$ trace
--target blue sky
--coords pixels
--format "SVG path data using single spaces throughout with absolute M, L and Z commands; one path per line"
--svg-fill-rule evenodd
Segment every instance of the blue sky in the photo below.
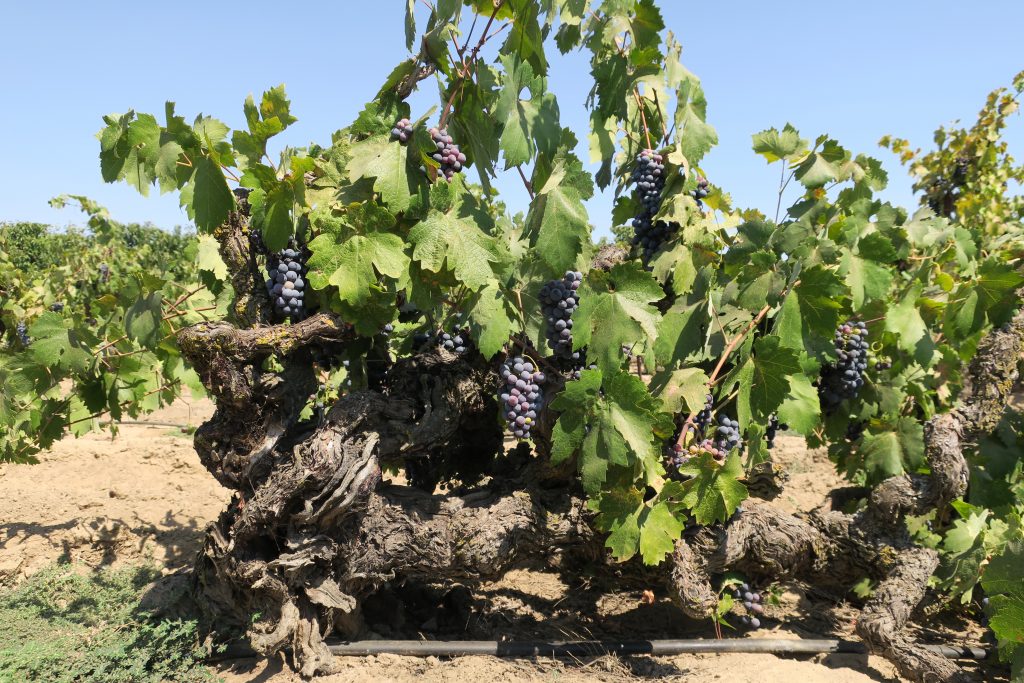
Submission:
M 95 136 L 103 114 L 133 109 L 161 114 L 168 98 L 187 119 L 201 112 L 240 126 L 244 96 L 284 82 L 299 120 L 282 138 L 291 145 L 329 141 L 330 132 L 349 123 L 396 63 L 405 57 L 402 0 L 285 4 L 254 0 L 243 4 L 210 2 L 134 3 L 100 2 L 12 2 L 6 6 L 0 32 L 0 71 L 4 78 L 4 106 L 0 107 L 0 220 L 31 220 L 61 225 L 82 221 L 79 213 L 49 209 L 47 199 L 61 193 L 85 194 L 108 206 L 117 219 L 169 226 L 188 224 L 174 194 L 144 198 L 125 185 L 105 185 L 100 178 Z M 1024 3 L 1018 0 L 982 1 L 966 5 L 946 1 L 764 2 L 717 1 L 700 3 L 660 0 L 667 25 L 684 44 L 683 62 L 703 80 L 709 103 L 709 120 L 718 130 L 720 142 L 703 165 L 713 181 L 732 193 L 735 205 L 774 213 L 778 174 L 750 151 L 750 134 L 791 121 L 809 139 L 827 131 L 852 151 L 878 155 L 891 176 L 886 199 L 911 206 L 910 181 L 893 156 L 876 145 L 887 132 L 906 137 L 919 146 L 928 146 L 935 126 L 957 119 L 972 120 L 988 92 L 1024 68 L 1020 29 L 1024 24 Z M 563 122 L 585 140 L 588 117 L 583 106 L 590 81 L 586 54 L 558 57 L 552 47 L 550 86 L 559 99 Z M 510 208 L 524 209 L 528 199 L 514 170 L 497 182 Z M 612 197 L 607 192 L 589 201 L 590 219 L 606 235 Z M 428 80 L 411 102 L 417 116 L 436 102 L 436 87 Z M 1024 157 L 1024 125 L 1015 117 L 1008 135 L 1012 150 Z

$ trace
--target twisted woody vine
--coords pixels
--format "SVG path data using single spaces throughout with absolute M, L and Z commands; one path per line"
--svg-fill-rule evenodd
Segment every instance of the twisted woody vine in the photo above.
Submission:
M 948 609 L 984 609 L 1003 658 L 1020 677 L 1024 661 L 1024 560 L 1021 414 L 1011 407 L 1024 343 L 1022 199 L 1011 188 L 1024 177 L 1000 135 L 1024 88 L 1024 74 L 991 96 L 972 128 L 942 130 L 927 154 L 894 137 L 882 141 L 912 172 L 922 207 L 903 209 L 877 198 L 889 178 L 880 161 L 823 134 L 809 139 L 789 123 L 753 134 L 753 153 L 779 170 L 779 209 L 773 216 L 732 206 L 727 177 L 711 177 L 700 165 L 718 141 L 700 79 L 681 64 L 681 46 L 653 1 L 452 0 L 409 11 L 404 30 L 410 56 L 395 67 L 355 120 L 317 144 L 272 150 L 272 139 L 298 120 L 282 85 L 245 100 L 242 130 L 205 115 L 188 120 L 169 102 L 162 116 L 136 112 L 107 116 L 98 136 L 103 179 L 177 194 L 199 232 L 193 270 L 168 274 L 112 255 L 108 275 L 80 273 L 59 297 L 27 279 L 5 290 L 2 425 L 3 459 L 27 462 L 69 429 L 79 434 L 112 417 L 152 410 L 188 387 L 211 394 L 217 412 L 194 436 L 200 459 L 235 498 L 209 531 L 192 573 L 195 601 L 213 632 L 241 631 L 265 655 L 291 647 L 294 665 L 307 677 L 330 666 L 325 634 L 359 637 L 361 602 L 390 580 L 491 579 L 519 565 L 655 576 L 684 613 L 745 629 L 771 623 L 770 586 L 792 578 L 841 596 L 868 579 L 856 633 L 911 681 L 967 680 L 959 666 L 914 641 L 907 623 L 926 595 Z M 782 430 L 827 451 L 857 491 L 834 509 L 793 516 L 771 503 L 787 483 L 770 450 Z M 546 75 L 555 51 L 590 55 L 589 131 L 565 129 Z M 491 183 L 502 173 L 520 179 L 529 210 L 512 216 Z M 616 191 L 612 216 L 588 216 L 584 203 L 597 187 Z M 441 95 L 429 111 L 411 111 L 409 94 L 437 86 Z M 592 229 L 612 221 L 620 240 L 595 246 Z M 410 487 L 383 484 L 388 473 L 406 472 Z M 110 218 L 81 199 L 97 227 Z M 585 171 L 579 149 L 599 163 L 595 174 Z

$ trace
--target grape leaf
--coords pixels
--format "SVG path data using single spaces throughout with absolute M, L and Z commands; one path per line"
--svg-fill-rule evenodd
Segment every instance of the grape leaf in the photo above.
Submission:
M 635 262 L 615 265 L 608 273 L 592 273 L 580 291 L 580 304 L 574 316 L 573 336 L 574 348 L 588 347 L 588 357 L 596 362 L 608 374 L 614 374 L 623 363 L 622 345 L 631 346 L 640 339 L 654 344 L 657 337 L 658 312 L 651 304 L 661 299 L 664 294 L 657 282 Z
M 703 407 L 708 390 L 707 386 L 708 378 L 704 371 L 699 368 L 690 367 L 678 369 L 670 372 L 662 371 L 655 374 L 651 380 L 651 389 L 653 394 L 661 400 L 662 410 L 668 413 L 675 414 L 685 411 L 694 413 Z
M 578 160 L 570 156 L 560 156 L 556 161 L 548 180 L 532 200 L 526 221 L 524 236 L 530 243 L 535 255 L 549 267 L 552 276 L 561 276 L 565 271 L 574 269 L 581 255 L 589 245 L 591 228 L 583 201 L 585 197 L 576 186 L 586 177 Z
M 404 242 L 400 236 L 390 233 L 372 231 L 362 235 L 355 235 L 339 243 L 334 235 L 321 234 L 308 245 L 312 255 L 308 261 L 308 279 L 313 289 L 322 289 L 329 284 L 337 288 L 340 299 L 355 306 L 361 306 L 368 301 L 373 290 L 378 288 L 379 276 L 383 275 L 397 280 L 407 272 L 410 260 L 404 251 Z
M 692 478 L 682 483 L 683 496 L 681 502 L 690 510 L 698 524 L 706 525 L 726 521 L 735 511 L 738 505 L 748 497 L 747 489 L 739 479 L 744 475 L 738 454 L 732 453 L 723 465 L 719 465 L 710 455 L 704 454 L 692 459 L 680 468 L 681 473 Z
M 790 375 L 800 373 L 801 369 L 796 352 L 781 346 L 781 340 L 774 336 L 764 336 L 756 339 L 749 362 L 751 372 L 741 375 L 739 401 L 745 403 L 750 415 L 756 418 L 765 419 L 780 406 L 790 391 Z
M 518 315 L 509 298 L 499 287 L 497 281 L 491 280 L 472 299 L 468 307 L 468 316 L 473 337 L 480 352 L 487 358 L 491 358 L 503 348 L 516 328 Z
M 81 372 L 85 370 L 91 357 L 73 328 L 73 322 L 55 313 L 45 312 L 29 326 L 29 334 L 32 339 L 30 349 L 32 357 L 41 364 L 50 367 Z
M 456 215 L 455 211 L 444 213 L 432 209 L 424 219 L 410 230 L 409 239 L 414 245 L 413 258 L 421 263 L 424 269 L 437 273 L 442 272 L 446 267 L 454 273 L 458 280 L 474 291 L 486 285 L 495 276 L 491 263 L 497 261 L 494 239 L 482 232 L 473 220 Z
M 497 120 L 503 123 L 500 145 L 505 157 L 505 170 L 528 162 L 538 153 L 547 156 L 553 154 L 560 140 L 559 112 L 554 95 L 547 93 L 545 79 L 536 77 L 529 64 L 520 60 L 514 55 L 505 55 L 500 59 L 505 71 L 504 83 L 496 105 L 494 114 Z M 530 100 L 519 99 L 524 88 L 530 92 Z
M 349 180 L 353 183 L 364 177 L 374 177 L 374 190 L 380 194 L 383 201 L 393 213 L 405 212 L 409 207 L 414 190 L 411 186 L 406 163 L 406 148 L 396 141 L 389 141 L 386 137 L 378 136 L 355 143 L 351 149 L 351 158 L 347 166 Z
M 752 135 L 754 152 L 762 156 L 770 163 L 783 159 L 790 159 L 807 150 L 807 141 L 801 138 L 798 131 L 791 124 L 787 123 L 781 132 L 773 127 Z

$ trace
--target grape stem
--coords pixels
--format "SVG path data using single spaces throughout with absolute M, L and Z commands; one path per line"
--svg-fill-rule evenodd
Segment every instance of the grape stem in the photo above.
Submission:
M 648 149 L 653 149 L 651 141 L 650 133 L 645 114 L 645 108 L 641 101 L 638 89 L 638 87 L 634 86 L 633 93 L 638 105 L 646 139 Z

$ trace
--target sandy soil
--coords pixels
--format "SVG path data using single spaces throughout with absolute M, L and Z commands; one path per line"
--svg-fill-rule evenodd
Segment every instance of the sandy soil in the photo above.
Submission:
M 230 495 L 201 467 L 187 434 L 169 426 L 123 425 L 117 437 L 100 434 L 62 441 L 35 466 L 0 465 L 0 585 L 15 582 L 61 557 L 92 567 L 151 559 L 170 571 L 188 564 L 200 545 L 204 526 L 222 510 Z M 654 604 L 644 604 L 643 589 L 596 585 L 586 577 L 565 577 L 536 571 L 514 570 L 498 581 L 464 590 L 470 605 L 464 624 L 444 623 L 444 612 L 433 612 L 449 587 L 423 588 L 428 611 L 411 609 L 409 595 L 377 608 L 393 616 L 392 603 L 405 614 L 400 628 L 389 618 L 369 622 L 377 637 L 450 637 L 454 627 L 464 639 L 621 637 L 626 639 L 715 637 L 708 623 L 689 621 L 657 590 Z M 475 656 L 448 660 L 392 656 L 339 658 L 336 673 L 317 679 L 321 683 L 368 681 L 634 681 L 655 679 L 692 681 L 836 683 L 900 680 L 886 661 L 875 657 L 839 655 L 794 658 L 745 654 L 665 657 L 600 657 L 577 661 L 543 659 L 512 660 Z M 725 637 L 851 637 L 855 610 L 821 596 L 810 596 L 797 585 L 779 586 L 783 604 L 767 609 L 766 626 L 753 633 L 733 632 Z M 823 452 L 808 451 L 798 439 L 782 436 L 775 453 L 792 475 L 779 505 L 791 511 L 806 511 L 822 503 L 828 491 L 842 483 Z M 229 683 L 285 683 L 299 680 L 281 658 L 237 660 L 220 664 L 217 671 Z M 181 401 L 146 418 L 151 422 L 197 425 L 213 411 L 208 401 Z

